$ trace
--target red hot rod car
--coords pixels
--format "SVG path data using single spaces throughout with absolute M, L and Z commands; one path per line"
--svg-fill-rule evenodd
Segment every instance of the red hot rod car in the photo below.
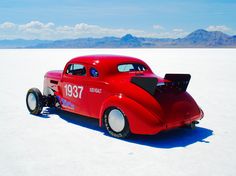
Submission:
M 31 88 L 28 92 L 26 98 L 27 107 L 30 113 L 39 115 L 44 107 L 56 107 L 68 111 L 90 117 L 97 118 L 100 126 L 105 126 L 108 132 L 113 136 L 120 138 L 126 138 L 130 133 L 137 134 L 155 134 L 161 131 L 187 125 L 193 127 L 203 116 L 203 112 L 191 96 L 186 91 L 191 76 L 188 74 L 166 74 L 164 78 L 155 75 L 147 64 L 140 59 L 124 56 L 102 55 L 92 55 L 88 56 L 83 56 L 72 59 L 67 63 L 63 71 L 50 71 L 45 74 L 44 79 L 44 87 L 43 94 L 36 88 Z

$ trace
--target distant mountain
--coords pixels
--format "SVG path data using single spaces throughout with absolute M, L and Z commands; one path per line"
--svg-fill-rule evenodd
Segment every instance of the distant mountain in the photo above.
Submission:
M 51 41 L 35 40 L 0 40 L 0 48 L 206 48 L 225 48 L 223 47 L 232 48 L 236 48 L 236 36 L 230 36 L 221 32 L 217 31 L 208 31 L 200 29 L 191 33 L 185 37 L 176 39 L 166 38 L 150 38 L 138 37 L 128 34 L 120 38 L 116 37 L 91 38 L 85 38 L 71 39 Z
M 113 37 L 93 38 L 83 38 L 63 40 L 54 41 L 50 43 L 41 43 L 34 46 L 31 46 L 31 48 L 137 48 L 142 47 L 142 43 L 140 38 L 135 37 L 130 34 L 127 34 L 121 38 Z
M 124 36 L 120 39 L 120 42 L 119 42 L 121 46 L 130 47 L 135 47 L 139 48 L 137 47 L 142 47 L 142 40 L 139 38 L 135 37 L 130 34 L 128 34 Z
M 44 40 L 29 40 L 19 39 L 15 39 L 13 40 L 0 40 L 0 48 L 23 48 L 31 46 L 33 46 L 37 45 L 41 43 L 48 43 L 52 41 Z
M 191 33 L 184 38 L 175 40 L 175 41 L 178 46 L 189 47 L 235 47 L 236 45 L 236 41 L 234 37 L 235 36 L 230 36 L 221 32 L 217 31 L 209 32 L 205 30 L 201 29 L 200 29 Z

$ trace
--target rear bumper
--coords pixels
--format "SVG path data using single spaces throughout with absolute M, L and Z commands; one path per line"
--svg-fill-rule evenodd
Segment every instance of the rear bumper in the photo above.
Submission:
M 175 122 L 167 123 L 165 127 L 166 131 L 167 130 L 180 127 L 190 124 L 195 121 L 201 120 L 204 116 L 204 113 L 201 108 L 200 111 L 199 115 L 196 115 L 190 118 Z

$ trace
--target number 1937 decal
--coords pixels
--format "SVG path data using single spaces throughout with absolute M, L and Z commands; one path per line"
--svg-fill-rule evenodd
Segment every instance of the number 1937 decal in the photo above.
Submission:
M 83 88 L 83 86 L 79 86 L 67 84 L 64 86 L 66 95 L 67 96 L 81 99 L 84 86 Z

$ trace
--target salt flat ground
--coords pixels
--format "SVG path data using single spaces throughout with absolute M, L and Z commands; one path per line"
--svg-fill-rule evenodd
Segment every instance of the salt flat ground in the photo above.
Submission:
M 236 176 L 236 114 L 236 49 L 53 49 L 43 50 L 39 49 L 31 50 L 18 49 L 14 50 L 0 50 L 0 176 L 87 176 L 91 175 L 112 176 L 130 175 L 141 176 L 145 175 L 152 176 L 197 175 Z M 188 90 L 205 112 L 205 117 L 195 130 L 179 129 L 152 136 L 134 136 L 127 140 L 121 140 L 110 137 L 104 130 L 99 128 L 97 120 L 86 118 L 65 112 L 46 109 L 42 116 L 33 116 L 28 113 L 25 103 L 25 96 L 28 89 L 35 86 L 42 90 L 44 73 L 49 70 L 62 69 L 70 58 L 81 55 L 96 54 L 104 54 L 126 55 L 141 58 L 149 64 L 155 73 L 162 76 L 166 73 L 190 73 L 192 77 Z

